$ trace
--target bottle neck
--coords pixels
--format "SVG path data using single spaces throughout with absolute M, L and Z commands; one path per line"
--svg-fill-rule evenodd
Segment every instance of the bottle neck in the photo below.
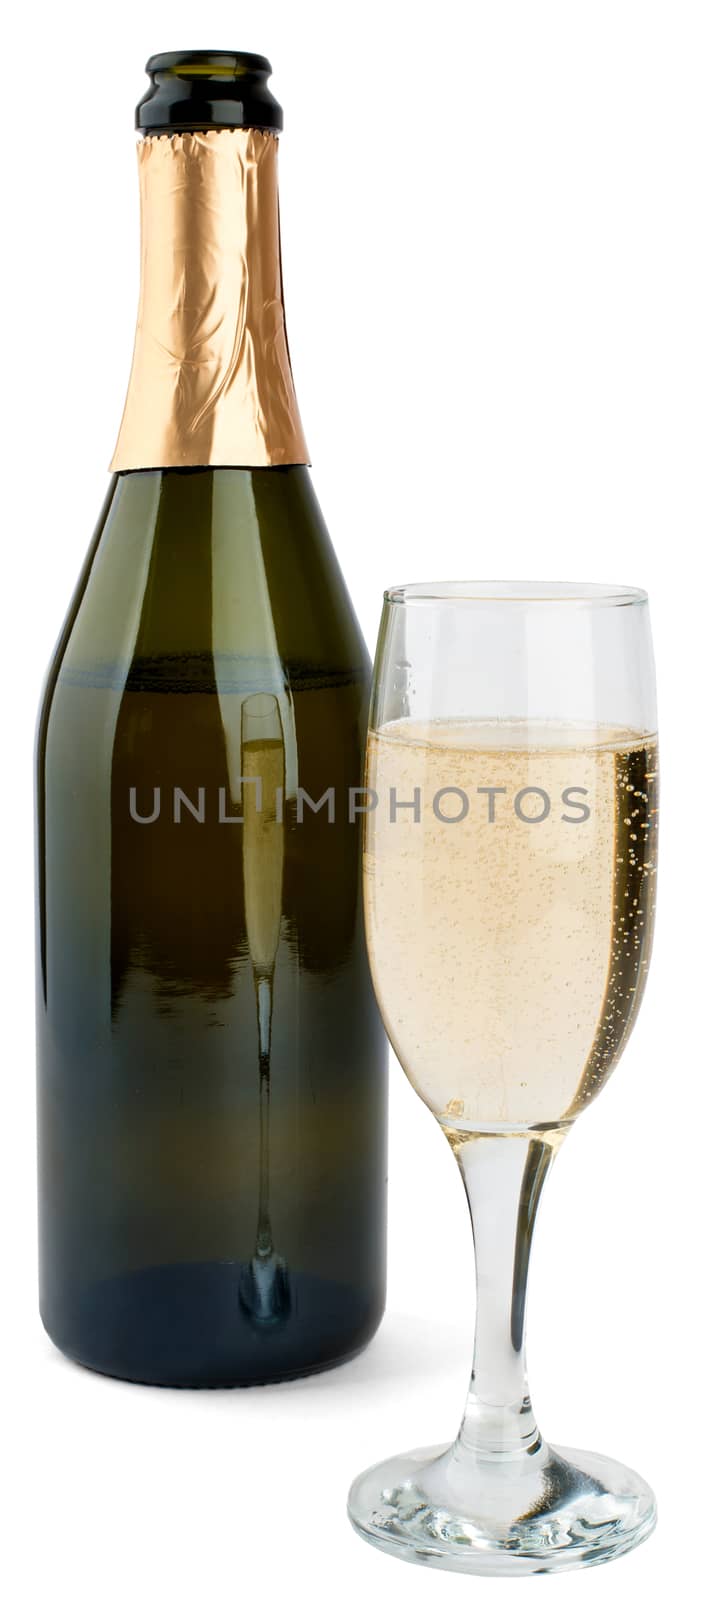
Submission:
M 262 467 L 308 462 L 291 373 L 282 296 L 276 137 L 261 130 L 238 128 L 144 138 L 138 145 L 142 237 L 140 298 L 130 383 L 112 469 L 119 472 L 144 468 L 216 466 Z

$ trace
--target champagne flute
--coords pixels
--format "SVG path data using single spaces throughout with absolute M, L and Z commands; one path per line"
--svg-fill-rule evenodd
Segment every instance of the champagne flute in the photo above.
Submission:
M 647 1483 L 621 1464 L 590 1452 L 549 1447 L 539 1432 L 529 1399 L 524 1344 L 527 1273 L 536 1209 L 553 1158 L 577 1116 L 601 1089 L 626 1044 L 645 986 L 654 918 L 657 814 L 657 755 L 654 669 L 646 594 L 642 590 L 556 583 L 451 583 L 394 588 L 386 593 L 377 654 L 365 778 L 364 888 L 369 956 L 379 1005 L 392 1044 L 413 1086 L 441 1124 L 464 1178 L 476 1245 L 477 1307 L 473 1370 L 463 1421 L 455 1444 L 394 1458 L 363 1473 L 351 1487 L 348 1510 L 356 1530 L 385 1552 L 449 1569 L 486 1574 L 547 1572 L 606 1561 L 641 1542 L 655 1527 L 655 1499 Z

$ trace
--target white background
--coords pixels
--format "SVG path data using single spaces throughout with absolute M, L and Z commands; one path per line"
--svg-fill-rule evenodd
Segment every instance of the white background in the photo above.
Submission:
M 711 14 L 690 0 L 482 0 L 232 3 L 163 3 L 15 7 L 3 34 L 3 512 L 3 951 L 2 1330 L 3 1590 L 15 1600 L 46 1593 L 56 1600 L 221 1600 L 239 1596 L 444 1596 L 466 1580 L 385 1560 L 351 1534 L 343 1507 L 351 1475 L 382 1454 L 451 1436 L 459 1419 L 470 1355 L 474 1285 L 465 1206 L 454 1162 L 434 1122 L 393 1065 L 389 1309 L 375 1343 L 357 1362 L 323 1377 L 260 1391 L 175 1394 L 104 1381 L 67 1364 L 45 1340 L 35 1310 L 31 824 L 31 744 L 40 683 L 102 499 L 127 378 L 136 302 L 138 245 L 132 117 L 149 52 L 202 45 L 268 53 L 287 120 L 281 157 L 285 281 L 292 356 L 318 491 L 370 646 L 374 646 L 383 584 L 441 577 L 534 577 L 629 582 L 649 588 L 657 649 L 664 776 L 664 821 L 657 947 L 644 1010 L 618 1073 L 565 1145 L 542 1205 L 530 1301 L 529 1365 L 538 1417 L 550 1439 L 613 1453 L 640 1469 L 659 1491 L 660 1529 L 642 1550 L 609 1567 L 557 1579 L 557 1595 L 698 1594 L 708 1561 L 709 959 L 709 577 L 712 248 L 709 196 Z

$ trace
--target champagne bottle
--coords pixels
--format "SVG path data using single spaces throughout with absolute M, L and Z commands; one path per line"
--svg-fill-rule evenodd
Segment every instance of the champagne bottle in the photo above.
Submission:
M 105 506 L 48 675 L 38 728 L 38 1080 L 41 1315 L 51 1339 L 69 1356 L 104 1373 L 150 1383 L 193 1386 L 249 1384 L 311 1372 L 346 1359 L 366 1344 L 379 1323 L 384 1300 L 385 1046 L 368 973 L 362 925 L 358 821 L 370 664 L 313 490 L 292 380 L 284 321 L 279 242 L 277 147 L 282 114 L 267 86 L 270 63 L 254 55 L 198 52 L 157 55 L 146 66 L 152 84 L 137 110 L 142 227 L 141 291 L 131 379 Z

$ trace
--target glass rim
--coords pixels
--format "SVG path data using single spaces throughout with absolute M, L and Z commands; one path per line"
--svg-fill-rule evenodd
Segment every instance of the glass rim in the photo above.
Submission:
M 439 582 L 396 585 L 384 590 L 384 603 L 388 605 L 431 604 L 451 603 L 476 605 L 506 602 L 524 604 L 576 604 L 588 606 L 637 606 L 648 604 L 648 594 L 644 589 L 629 586 L 589 583 L 501 580 L 455 580 Z

